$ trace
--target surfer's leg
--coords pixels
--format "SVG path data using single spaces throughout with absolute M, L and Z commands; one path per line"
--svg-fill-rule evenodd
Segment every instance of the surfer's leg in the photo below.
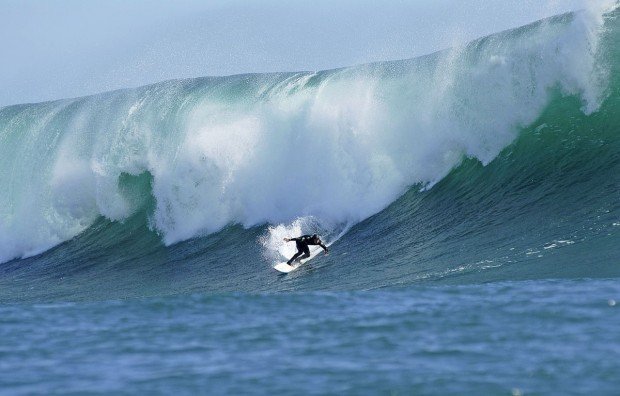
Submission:
M 302 250 L 298 250 L 294 255 L 287 263 L 287 264 L 291 265 L 298 257 L 304 253 Z
M 303 255 L 297 259 L 297 261 L 301 261 L 301 260 L 309 257 L 310 256 L 310 252 L 308 246 L 305 246 L 303 250 L 303 251 Z M 298 252 L 301 253 L 302 253 L 302 252 Z
M 296 245 L 297 251 L 295 254 L 287 263 L 290 265 L 303 253 L 307 250 L 307 246 L 304 247 L 304 244 L 299 241 L 296 241 Z

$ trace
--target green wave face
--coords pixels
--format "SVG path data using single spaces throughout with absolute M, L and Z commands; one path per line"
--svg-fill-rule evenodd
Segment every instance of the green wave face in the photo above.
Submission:
M 617 11 L 601 14 L 583 12 L 559 16 L 477 40 L 462 48 L 451 49 L 420 58 L 318 72 L 259 74 L 172 81 L 88 97 L 0 108 L 0 255 L 5 299 L 36 298 L 93 298 L 197 291 L 350 288 L 365 288 L 433 280 L 452 281 L 587 276 L 615 276 L 620 217 L 619 65 Z M 336 253 L 323 260 L 326 276 L 292 278 L 273 284 L 270 263 L 290 254 L 291 247 L 281 245 L 281 235 L 318 231 L 331 240 Z M 39 289 L 25 287 L 54 280 L 54 287 Z

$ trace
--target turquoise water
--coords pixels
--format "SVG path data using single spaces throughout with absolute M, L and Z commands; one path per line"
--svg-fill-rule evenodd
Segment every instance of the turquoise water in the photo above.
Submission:
M 87 97 L 0 108 L 0 275 L 0 392 L 8 394 L 91 393 L 392 394 L 617 394 L 620 345 L 617 340 L 620 263 L 620 98 L 617 10 L 606 13 L 583 12 L 561 15 L 420 58 L 317 72 L 257 74 L 172 81 Z M 281 275 L 271 267 L 295 252 L 281 238 L 316 232 L 331 244 L 329 256 L 320 255 L 291 274 Z

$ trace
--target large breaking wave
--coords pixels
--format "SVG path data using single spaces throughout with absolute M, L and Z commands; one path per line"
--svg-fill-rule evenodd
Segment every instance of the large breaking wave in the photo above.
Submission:
M 582 267 L 595 250 L 601 258 L 614 256 L 619 217 L 620 166 L 617 109 L 619 95 L 617 11 L 600 8 L 557 16 L 420 58 L 317 72 L 258 74 L 180 80 L 75 99 L 0 108 L 0 261 L 29 257 L 71 240 L 61 247 L 27 261 L 32 267 L 23 279 L 23 260 L 5 264 L 4 288 L 24 281 L 15 293 L 34 287 L 45 277 L 56 284 L 66 276 L 79 276 L 66 288 L 55 286 L 53 296 L 75 295 L 74 286 L 93 295 L 105 277 L 115 292 L 101 291 L 101 296 L 141 294 L 140 285 L 153 276 L 156 293 L 198 290 L 268 290 L 292 286 L 276 284 L 257 268 L 293 252 L 281 240 L 282 236 L 318 231 L 332 242 L 341 238 L 337 272 L 349 267 L 356 276 L 296 280 L 311 288 L 377 287 L 437 278 L 503 266 L 508 269 L 497 279 L 533 278 L 561 273 L 541 266 L 537 273 L 509 270 L 511 263 L 537 258 L 544 261 L 560 248 L 588 241 L 590 247 L 579 250 L 581 267 L 561 267 L 567 276 L 611 276 L 617 272 L 610 263 L 586 273 Z M 187 273 L 175 277 L 168 265 L 153 269 L 156 262 L 188 269 L 197 280 L 191 281 Z M 549 265 L 566 264 L 567 256 L 556 255 Z M 225 263 L 236 262 L 234 278 Z M 385 260 L 387 267 L 364 273 Z M 261 265 L 239 266 L 248 260 Z
M 289 223 L 309 215 L 334 227 L 354 224 L 381 210 L 415 184 L 430 187 L 468 156 L 486 164 L 516 138 L 519 129 L 533 122 L 549 102 L 551 89 L 580 97 L 584 113 L 595 112 L 605 94 L 609 71 L 600 58 L 599 38 L 604 18 L 598 13 L 586 11 L 551 18 L 517 29 L 484 38 L 465 46 L 414 59 L 319 72 L 258 74 L 174 81 L 76 99 L 6 107 L 0 110 L 0 185 L 0 261 L 37 254 L 84 231 L 100 216 L 120 222 L 150 204 L 149 223 L 168 244 L 217 231 L 230 224 L 252 225 Z

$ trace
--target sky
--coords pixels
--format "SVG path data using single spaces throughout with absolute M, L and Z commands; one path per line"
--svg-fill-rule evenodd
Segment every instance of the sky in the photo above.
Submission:
M 0 0 L 0 34 L 3 44 L 0 50 L 0 106 L 80 96 L 121 88 L 134 87 L 169 79 L 270 71 L 321 70 L 376 61 L 411 58 L 467 42 L 479 37 L 532 22 L 545 17 L 580 8 L 587 0 L 281 0 L 105 0 Z

